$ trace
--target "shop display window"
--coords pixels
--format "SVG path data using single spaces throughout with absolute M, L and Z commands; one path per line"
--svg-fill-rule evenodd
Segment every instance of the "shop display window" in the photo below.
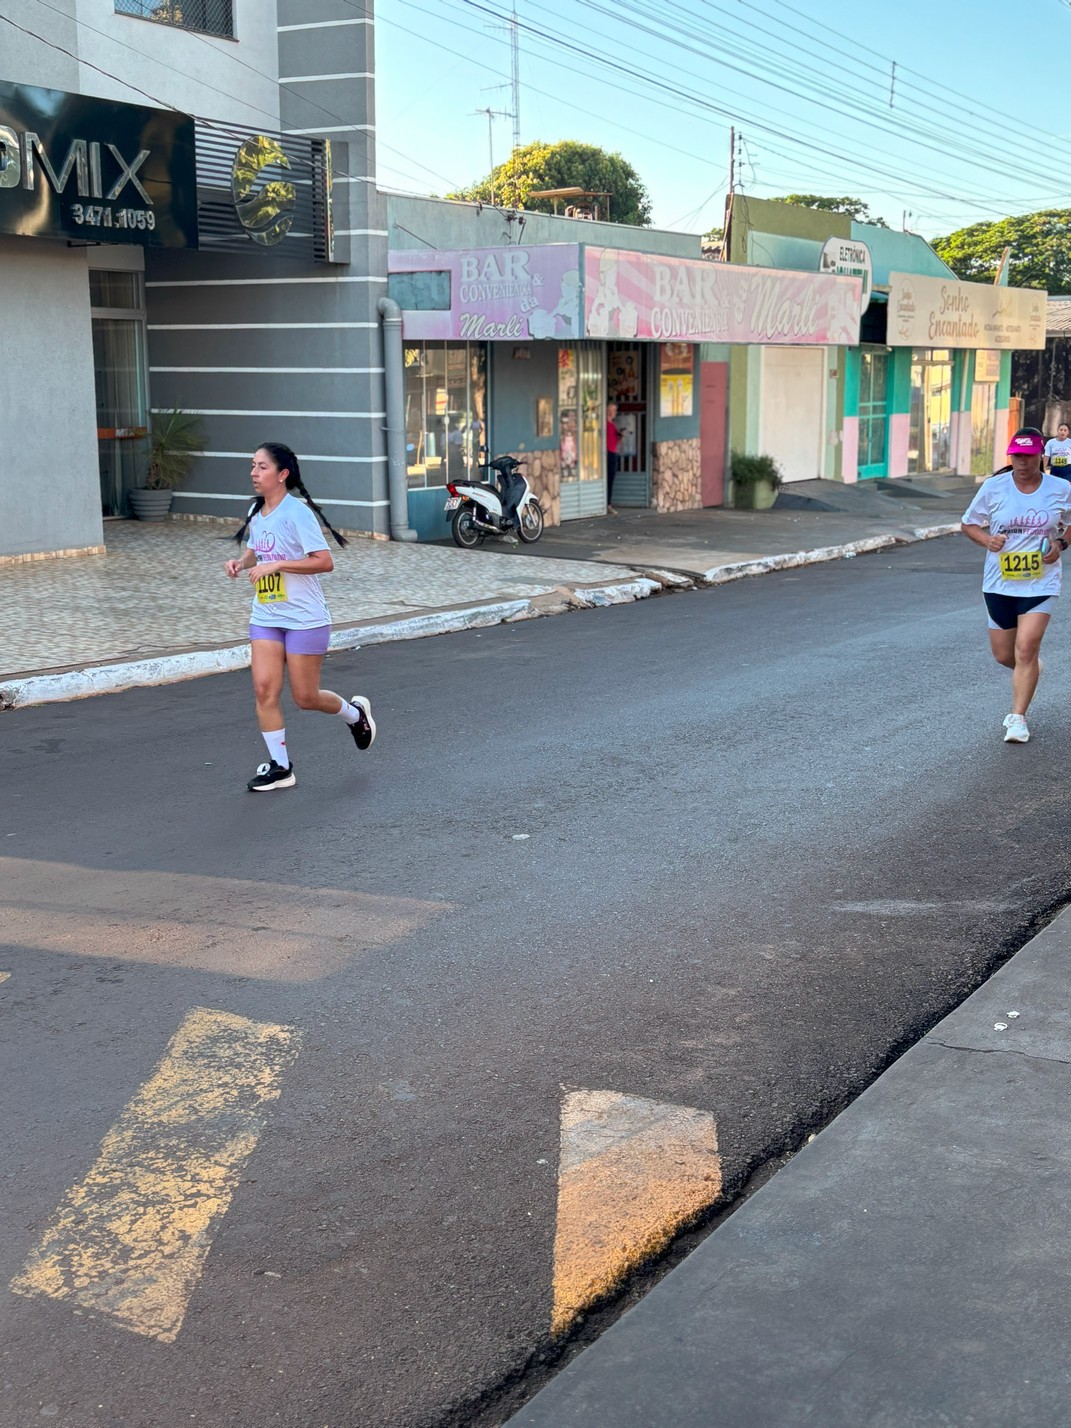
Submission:
M 909 474 L 952 470 L 951 426 L 953 365 L 951 352 L 947 350 L 915 349 L 912 354 L 908 470 Z
M 458 478 L 479 479 L 478 464 L 486 459 L 487 421 L 486 345 L 460 342 L 407 343 L 404 350 L 407 476 L 410 487 L 440 486 Z

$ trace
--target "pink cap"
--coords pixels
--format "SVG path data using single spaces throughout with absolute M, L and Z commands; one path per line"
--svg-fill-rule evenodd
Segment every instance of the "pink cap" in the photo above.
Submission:
M 1022 433 L 1012 438 L 1007 451 L 1008 456 L 1020 455 L 1033 456 L 1044 454 L 1044 442 L 1041 436 L 1032 434 Z

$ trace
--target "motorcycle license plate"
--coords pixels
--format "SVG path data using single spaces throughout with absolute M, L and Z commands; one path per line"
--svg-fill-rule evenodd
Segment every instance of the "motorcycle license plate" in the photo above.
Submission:
M 460 497 L 452 497 L 447 499 L 444 509 L 447 511 L 458 509 L 461 505 L 462 501 Z

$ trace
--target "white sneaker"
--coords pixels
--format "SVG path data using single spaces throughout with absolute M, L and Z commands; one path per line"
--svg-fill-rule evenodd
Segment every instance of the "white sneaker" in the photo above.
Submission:
M 1005 731 L 1004 742 L 1026 743 L 1030 740 L 1030 734 L 1025 717 L 1021 715 L 1012 713 L 1006 716 L 1003 723 Z

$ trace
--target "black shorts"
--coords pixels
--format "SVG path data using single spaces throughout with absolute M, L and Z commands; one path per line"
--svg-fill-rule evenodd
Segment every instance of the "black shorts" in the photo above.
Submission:
M 989 616 L 989 629 L 1012 630 L 1017 627 L 1019 617 L 1031 611 L 1042 613 L 1051 613 L 1055 606 L 1056 595 L 1014 596 L 998 593 L 982 592 Z

